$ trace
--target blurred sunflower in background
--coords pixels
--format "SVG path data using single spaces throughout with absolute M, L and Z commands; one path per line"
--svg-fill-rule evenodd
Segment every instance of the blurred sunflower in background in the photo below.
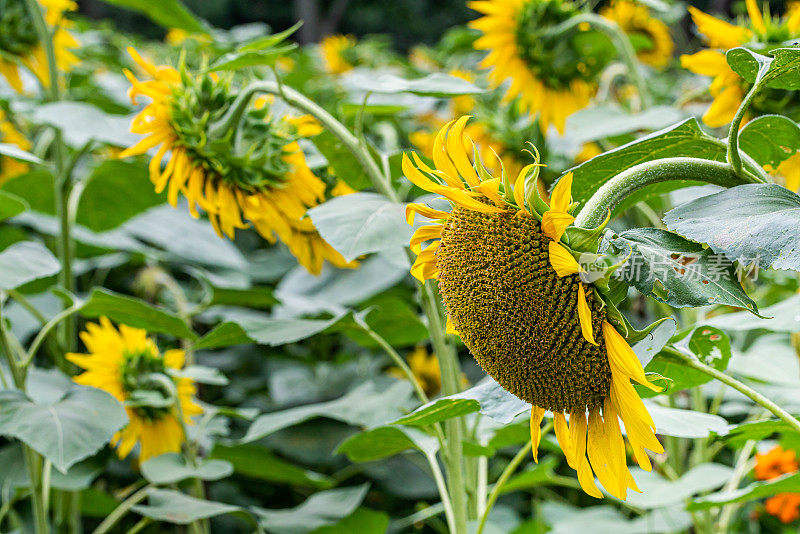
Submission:
M 319 51 L 322 58 L 325 71 L 331 74 L 341 74 L 349 71 L 353 69 L 353 65 L 350 58 L 347 57 L 349 52 L 354 48 L 356 41 L 354 37 L 350 35 L 329 35 L 322 40 L 319 45 Z
M 602 16 L 617 23 L 628 36 L 639 60 L 656 68 L 663 68 L 670 62 L 674 49 L 674 43 L 670 35 L 669 27 L 661 21 L 651 15 L 650 11 L 646 6 L 626 0 L 613 0 L 610 4 L 599 11 Z
M 574 256 L 587 251 L 570 248 L 562 239 L 572 222 L 571 173 L 564 176 L 556 184 L 549 207 L 537 194 L 538 161 L 523 168 L 513 182 L 508 175 L 494 176 L 478 161 L 469 160 L 475 148 L 464 132 L 468 116 L 446 124 L 437 137 L 432 156 L 435 168 L 429 167 L 415 154 L 403 156 L 402 166 L 405 176 L 420 188 L 448 199 L 452 205 L 450 213 L 412 202 L 406 212 L 410 224 L 416 213 L 434 221 L 418 229 L 409 243 L 418 256 L 410 272 L 420 280 L 437 280 L 448 316 L 449 331 L 458 333 L 482 368 L 507 390 L 531 404 L 531 431 L 534 459 L 538 458 L 541 422 L 547 410 L 553 411 L 556 436 L 570 466 L 577 471 L 580 484 L 588 494 L 601 499 L 594 477 L 613 495 L 624 500 L 628 488 L 639 491 L 627 467 L 624 442 L 619 423 L 621 418 L 636 460 L 643 469 L 652 469 L 645 447 L 658 454 L 664 450 L 654 433 L 656 428 L 630 380 L 651 389 L 661 390 L 647 380 L 640 362 L 621 333 L 610 322 L 614 302 L 601 292 L 607 278 L 589 279 Z
M 268 99 L 262 98 L 247 110 L 237 128 L 216 137 L 209 132 L 210 126 L 227 112 L 237 95 L 231 86 L 231 78 L 212 75 L 195 76 L 168 66 L 156 66 L 143 59 L 134 49 L 128 52 L 150 79 L 139 80 L 129 71 L 124 71 L 132 85 L 129 93 L 134 104 L 141 95 L 151 100 L 133 120 L 131 131 L 144 136 L 141 141 L 121 153 L 121 157 L 140 155 L 158 147 L 149 164 L 150 176 L 157 192 L 166 190 L 168 202 L 176 207 L 180 193 L 187 198 L 190 214 L 199 218 L 198 206 L 205 211 L 217 234 L 233 239 L 236 229 L 248 228 L 245 218 L 270 244 L 280 239 L 310 273 L 319 274 L 325 259 L 338 267 L 353 267 L 321 237 L 306 214 L 307 210 L 325 200 L 326 185 L 308 167 L 297 139 L 319 133 L 319 126 L 305 117 L 272 117 Z M 162 161 L 168 158 L 163 169 Z
M 39 81 L 44 88 L 49 87 L 50 79 L 45 50 L 39 42 L 33 21 L 23 0 L 0 0 L 0 73 L 14 90 L 20 93 L 23 91 L 23 84 L 19 69 L 20 65 L 27 68 Z M 38 0 L 43 9 L 46 23 L 54 29 L 53 41 L 58 69 L 67 72 L 80 60 L 70 50 L 80 47 L 79 43 L 68 30 L 72 24 L 66 16 L 68 12 L 77 10 L 77 3 L 71 0 Z
M 31 148 L 31 144 L 25 136 L 19 132 L 14 123 L 9 120 L 4 110 L 0 109 L 0 143 L 10 144 L 27 151 Z M 0 185 L 8 179 L 12 177 L 26 172 L 29 168 L 28 164 L 21 162 L 9 157 L 0 156 Z
M 540 127 L 544 133 L 552 123 L 560 133 L 564 132 L 566 117 L 587 106 L 596 89 L 599 74 L 615 55 L 615 49 L 606 36 L 594 30 L 578 27 L 564 33 L 553 34 L 554 28 L 580 13 L 580 8 L 567 0 L 480 0 L 468 2 L 468 7 L 485 15 L 468 24 L 483 33 L 474 43 L 475 49 L 488 51 L 487 56 L 480 62 L 479 67 L 490 69 L 489 79 L 493 88 L 509 82 L 505 92 L 505 101 L 517 98 L 523 110 L 539 117 Z
M 185 351 L 174 349 L 161 353 L 153 340 L 149 338 L 144 330 L 123 325 L 117 329 L 106 317 L 101 317 L 99 324 L 88 323 L 85 330 L 80 336 L 87 350 L 87 354 L 69 353 L 66 359 L 86 371 L 73 379 L 79 384 L 99 388 L 109 393 L 125 405 L 129 420 L 128 425 L 114 436 L 112 443 L 121 459 L 127 458 L 138 442 L 140 446 L 139 459 L 140 463 L 152 457 L 171 452 L 179 452 L 185 439 L 184 424 L 192 424 L 191 416 L 203 413 L 203 409 L 192 400 L 197 388 L 190 378 L 174 378 L 166 374 L 171 370 L 181 370 L 185 362 Z M 169 399 L 169 392 L 163 391 L 163 383 L 155 380 L 154 375 L 172 381 L 178 399 Z M 144 392 L 159 392 L 166 402 L 156 405 L 140 395 Z
M 766 453 L 756 454 L 754 470 L 755 477 L 759 480 L 771 480 L 786 474 L 798 472 L 798 464 L 795 452 L 791 450 L 786 450 L 777 445 Z M 800 518 L 800 493 L 781 493 L 771 497 L 765 501 L 765 509 L 767 513 L 776 517 L 782 522 L 788 524 Z
M 441 388 L 441 371 L 438 360 L 433 353 L 429 352 L 424 346 L 418 346 L 407 356 L 407 363 L 426 395 L 432 396 L 439 392 Z M 400 379 L 406 379 L 406 375 L 397 367 L 391 367 L 388 371 L 390 375 Z

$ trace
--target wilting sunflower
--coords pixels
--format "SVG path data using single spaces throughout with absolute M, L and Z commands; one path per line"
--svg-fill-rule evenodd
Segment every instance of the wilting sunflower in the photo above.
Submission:
M 651 16 L 649 9 L 645 6 L 628 0 L 612 0 L 609 6 L 603 8 L 600 12 L 602 16 L 616 22 L 629 37 L 636 51 L 637 57 L 643 62 L 658 68 L 664 67 L 672 57 L 674 46 L 668 26 L 661 21 Z
M 352 50 L 356 43 L 355 37 L 348 35 L 331 35 L 324 38 L 319 44 L 319 48 L 326 72 L 333 74 L 341 74 L 353 69 L 353 65 L 350 58 L 347 57 L 350 50 Z
M 787 42 L 800 37 L 800 2 L 789 3 L 786 14 L 782 17 L 763 16 L 759 8 L 756 0 L 746 0 L 748 18 L 735 25 L 709 15 L 693 7 L 688 8 L 699 32 L 706 38 L 709 47 L 694 54 L 681 56 L 681 63 L 683 67 L 697 74 L 714 77 L 708 91 L 714 99 L 702 120 L 711 127 L 723 126 L 732 120 L 749 88 L 749 84 L 739 77 L 728 65 L 725 54 L 728 49 L 753 43 L 758 50 L 769 50 L 782 46 Z M 760 104 L 769 105 L 769 98 L 753 101 L 752 108 L 758 110 Z M 784 110 L 766 109 L 762 111 L 773 113 Z
M 147 337 L 146 331 L 120 324 L 118 331 L 107 318 L 101 317 L 100 324 L 88 323 L 86 329 L 80 336 L 89 353 L 85 354 L 69 353 L 67 359 L 86 371 L 74 378 L 75 382 L 104 390 L 126 405 L 129 422 L 127 426 L 115 435 L 112 441 L 120 458 L 126 458 L 138 442 L 140 446 L 139 461 L 143 462 L 152 457 L 171 452 L 179 452 L 185 437 L 179 417 L 183 417 L 185 424 L 192 424 L 191 417 L 203 412 L 202 408 L 192 401 L 196 388 L 191 378 L 170 378 L 167 371 L 183 369 L 185 359 L 185 351 L 174 349 L 161 353 L 153 340 Z M 156 407 L 136 403 L 136 391 L 146 390 L 163 392 L 152 378 L 155 374 L 173 380 L 180 408 L 174 404 Z
M 32 72 L 44 87 L 49 87 L 50 79 L 45 50 L 39 41 L 34 25 L 24 0 L 0 0 L 0 75 L 3 75 L 14 90 L 21 93 L 23 89 L 19 66 L 23 66 Z M 68 30 L 72 23 L 66 18 L 65 13 L 77 10 L 77 4 L 71 0 L 38 0 L 44 11 L 46 23 L 51 27 L 56 28 L 53 38 L 57 67 L 63 71 L 69 71 L 79 60 L 70 50 L 79 47 L 79 43 Z
M 263 238 L 273 244 L 279 238 L 304 267 L 317 275 L 326 259 L 338 267 L 353 267 L 321 237 L 306 214 L 308 209 L 324 201 L 326 186 L 309 168 L 297 142 L 299 138 L 319 131 L 319 126 L 310 123 L 306 117 L 273 119 L 267 99 L 261 99 L 246 112 L 237 128 L 215 138 L 209 131 L 212 123 L 227 112 L 236 97 L 228 78 L 220 78 L 214 75 L 192 76 L 168 66 L 156 66 L 146 61 L 132 48 L 129 53 L 151 79 L 139 80 L 129 71 L 124 71 L 132 85 L 129 93 L 134 103 L 140 94 L 152 100 L 133 120 L 131 131 L 145 136 L 140 142 L 124 151 L 121 157 L 143 154 L 158 146 L 157 151 L 149 163 L 150 177 L 158 193 L 167 189 L 167 200 L 175 207 L 180 193 L 187 198 L 191 215 L 199 217 L 198 206 L 205 211 L 218 235 L 233 238 L 236 230 L 248 227 L 243 218 L 249 221 Z M 162 163 L 166 156 L 168 161 L 162 171 Z
M 781 446 L 776 446 L 766 453 L 756 454 L 754 470 L 755 477 L 759 480 L 770 480 L 786 474 L 798 472 L 798 464 L 795 453 L 792 449 L 784 450 Z M 769 514 L 774 516 L 784 523 L 790 523 L 800 518 L 800 493 L 780 493 L 766 500 L 765 509 Z
M 579 14 L 579 8 L 568 0 L 481 0 L 468 2 L 469 7 L 486 15 L 469 23 L 470 27 L 479 30 L 484 34 L 475 41 L 474 48 L 490 52 L 479 65 L 484 68 L 492 68 L 488 78 L 494 87 L 510 80 L 504 99 L 510 101 L 517 97 L 523 110 L 539 115 L 540 127 L 544 133 L 551 123 L 563 134 L 567 116 L 587 106 L 595 90 L 599 73 L 613 57 L 614 49 L 606 37 L 595 30 L 577 28 L 564 34 L 553 35 L 549 32 L 561 23 Z
M 31 145 L 27 138 L 21 133 L 17 129 L 13 123 L 7 118 L 4 111 L 0 108 L 0 143 L 5 143 L 14 145 L 23 150 L 29 150 Z M 0 185 L 7 180 L 7 179 L 27 171 L 29 165 L 9 157 L 0 156 Z
M 619 419 L 623 421 L 636 460 L 643 469 L 652 469 L 645 448 L 659 454 L 664 451 L 654 433 L 656 427 L 630 381 L 658 391 L 647 379 L 640 362 L 624 338 L 609 321 L 608 306 L 593 283 L 583 280 L 583 270 L 562 238 L 574 219 L 570 213 L 572 174 L 562 177 L 555 186 L 549 208 L 535 193 L 537 189 L 528 176 L 536 176 L 537 162 L 523 168 L 512 186 L 507 176 L 493 177 L 479 162 L 472 164 L 473 144 L 463 133 L 468 117 L 463 117 L 444 126 L 433 149 L 434 170 L 415 155 L 402 157 L 404 175 L 420 188 L 448 199 L 453 207 L 449 213 L 421 204 L 410 204 L 407 209 L 409 224 L 415 213 L 436 221 L 415 231 L 410 244 L 418 256 L 410 272 L 420 280 L 436 279 L 448 314 L 449 330 L 457 332 L 483 369 L 508 391 L 532 404 L 531 433 L 535 460 L 540 439 L 540 423 L 547 410 L 553 411 L 556 436 L 570 466 L 576 470 L 582 487 L 591 496 L 602 497 L 594 482 L 593 472 L 608 492 L 624 500 L 628 488 L 637 489 L 628 469 Z

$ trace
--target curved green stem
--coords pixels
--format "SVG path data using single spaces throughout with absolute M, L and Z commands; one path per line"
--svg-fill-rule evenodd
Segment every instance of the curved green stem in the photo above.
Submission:
M 575 225 L 584 228 L 594 228 L 601 224 L 609 212 L 630 194 L 646 186 L 672 180 L 699 181 L 726 187 L 731 187 L 748 183 L 760 183 L 759 179 L 750 175 L 740 176 L 727 164 L 709 160 L 685 157 L 677 157 L 654 160 L 634 166 L 615 176 L 598 189 L 588 201 L 576 218 Z
M 149 491 L 153 486 L 147 485 L 131 495 L 109 514 L 91 534 L 104 534 L 112 529 L 131 509 L 134 506 L 143 500 L 147 495 Z
M 800 421 L 778 405 L 760 393 L 736 379 L 701 362 L 694 357 L 679 350 L 673 347 L 667 346 L 661 350 L 679 360 L 686 366 L 702 372 L 738 391 L 756 403 L 761 406 L 786 423 L 796 431 L 800 433 Z
M 64 310 L 55 316 L 40 329 L 30 346 L 26 354 L 25 359 L 22 364 L 25 368 L 31 363 L 43 341 L 44 341 L 51 330 L 63 321 L 79 311 L 82 306 L 76 305 Z
M 525 445 L 523 445 L 513 458 L 506 466 L 500 477 L 494 485 L 488 498 L 487 503 L 480 519 L 476 534 L 482 534 L 486 525 L 489 515 L 505 484 L 531 450 L 532 444 L 529 440 Z
M 641 74 L 636 58 L 636 54 L 627 36 L 617 23 L 613 21 L 594 13 L 583 13 L 569 19 L 552 29 L 551 34 L 560 35 L 583 24 L 588 24 L 593 28 L 605 34 L 612 41 L 627 69 L 630 77 L 636 86 L 640 96 L 642 110 L 650 106 L 650 98 L 648 89 Z
M 442 503 L 448 527 L 451 533 L 459 533 L 452 505 L 442 472 L 439 466 L 436 456 L 432 454 L 424 454 L 427 460 L 431 469 Z
M 751 88 L 743 100 L 736 113 L 730 125 L 727 146 L 727 152 L 726 157 L 728 162 L 737 174 L 741 174 L 742 170 L 742 160 L 738 145 L 739 127 L 749 106 L 761 87 L 759 83 L 755 83 Z

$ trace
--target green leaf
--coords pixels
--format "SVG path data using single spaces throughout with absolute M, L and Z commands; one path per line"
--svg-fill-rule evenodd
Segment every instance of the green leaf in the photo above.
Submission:
M 8 290 L 14 289 L 32 281 L 52 276 L 61 271 L 61 265 L 52 253 L 42 244 L 30 241 L 24 241 L 12 245 L 0 252 L 0 289 Z
M 213 306 L 221 305 L 224 306 L 236 306 L 260 309 L 268 309 L 279 302 L 273 295 L 272 289 L 267 287 L 239 288 L 235 288 L 219 287 L 213 284 L 211 287 L 212 292 L 211 299 L 208 305 Z
M 168 373 L 172 376 L 180 378 L 189 378 L 197 383 L 209 385 L 224 386 L 229 384 L 229 380 L 222 372 L 215 368 L 199 365 L 191 365 L 182 369 L 168 369 Z
M 474 399 L 462 399 L 449 397 L 435 400 L 419 408 L 413 412 L 392 422 L 394 424 L 400 424 L 410 426 L 425 426 L 456 417 L 460 417 L 480 410 L 480 403 Z
M 679 507 L 669 507 L 653 510 L 646 514 L 629 519 L 619 511 L 608 506 L 592 506 L 579 508 L 560 508 L 548 518 L 553 527 L 547 534 L 575 534 L 584 532 L 594 534 L 665 534 L 679 532 L 687 532 L 693 525 L 692 516 Z M 541 507 L 546 510 L 553 506 L 553 501 L 547 501 Z
M 746 294 L 737 280 L 733 265 L 724 255 L 716 254 L 676 234 L 655 228 L 640 228 L 623 232 L 610 241 L 620 255 L 634 251 L 629 260 L 616 274 L 644 294 L 674 307 L 695 307 L 716 304 L 725 304 L 748 309 L 757 313 L 757 306 Z
M 131 509 L 141 515 L 157 521 L 162 521 L 174 524 L 187 525 L 198 520 L 205 519 L 227 514 L 235 514 L 255 524 L 253 516 L 242 508 L 218 502 L 203 500 L 188 496 L 178 491 L 152 488 L 148 492 L 148 505 L 135 505 Z
M 140 140 L 141 136 L 130 132 L 131 117 L 106 113 L 97 107 L 87 103 L 62 101 L 40 105 L 35 108 L 33 115 L 33 120 L 38 123 L 50 125 L 61 130 L 66 143 L 75 148 L 80 148 L 90 141 L 94 141 L 122 147 L 132 146 Z
M 336 400 L 292 408 L 285 410 L 262 415 L 255 420 L 241 441 L 247 443 L 258 440 L 277 431 L 317 417 L 324 417 L 337 420 L 351 425 L 366 427 L 384 423 L 397 417 L 411 397 L 411 385 L 404 381 L 394 381 L 390 387 L 379 388 L 376 384 L 369 382 L 363 384 Z
M 30 209 L 30 204 L 22 198 L 18 196 L 4 191 L 0 191 L 0 221 L 16 216 Z
M 237 475 L 278 484 L 287 484 L 295 486 L 309 487 L 317 489 L 329 489 L 334 485 L 334 481 L 325 475 L 305 469 L 278 457 L 265 447 L 253 444 L 243 445 L 224 445 L 216 443 L 210 457 L 225 460 L 233 465 L 234 471 Z
M 191 33 L 197 33 L 204 34 L 208 33 L 205 24 L 199 20 L 178 0 L 159 0 L 157 3 L 150 0 L 104 0 L 105 2 L 142 13 L 156 23 L 167 29 L 177 28 L 185 30 Z
M 94 169 L 80 198 L 75 222 L 97 232 L 102 232 L 119 226 L 128 220 L 154 206 L 164 203 L 164 195 L 156 194 L 150 183 L 148 170 L 146 166 L 139 163 L 116 160 L 106 160 Z
M 739 146 L 761 166 L 769 166 L 774 170 L 782 162 L 800 151 L 800 127 L 790 119 L 779 115 L 766 115 L 756 118 L 746 124 L 739 134 Z
M 389 517 L 386 513 L 374 511 L 363 507 L 357 509 L 351 514 L 334 525 L 323 526 L 314 530 L 312 534 L 384 534 L 388 531 Z
M 726 441 L 735 447 L 739 447 L 749 440 L 761 441 L 770 437 L 774 434 L 792 434 L 799 435 L 796 430 L 783 420 L 765 420 L 755 422 L 745 423 L 738 425 L 732 426 L 729 431 Z
M 665 128 L 686 116 L 672 106 L 655 106 L 637 113 L 630 113 L 616 105 L 603 105 L 583 109 L 567 117 L 565 138 L 578 145 L 643 130 L 655 130 Z
M 450 399 L 475 400 L 480 404 L 480 413 L 504 424 L 508 424 L 519 414 L 530 409 L 531 405 L 518 398 L 504 389 L 489 377 L 466 391 L 443 398 Z M 433 404 L 442 399 L 437 399 Z
M 694 241 L 708 244 L 712 250 L 744 265 L 756 264 L 759 268 L 791 269 L 800 270 L 800 234 L 796 231 L 800 224 L 800 196 L 776 184 L 746 184 L 721 191 L 686 203 L 665 213 L 664 221 L 668 228 Z
M 353 514 L 363 501 L 369 489 L 368 483 L 358 486 L 328 490 L 314 494 L 299 506 L 287 509 L 267 509 L 256 507 L 251 508 L 263 528 L 274 534 L 303 534 L 319 528 L 336 524 L 342 519 Z
M 794 295 L 771 306 L 762 309 L 761 314 L 769 319 L 758 318 L 747 312 L 739 312 L 721 315 L 707 319 L 706 323 L 727 331 L 746 331 L 756 329 L 764 329 L 776 332 L 795 332 L 800 331 L 800 316 L 797 312 L 800 307 L 800 295 Z
M 635 492 L 629 492 L 627 502 L 632 506 L 645 510 L 680 504 L 694 495 L 715 489 L 726 483 L 733 473 L 733 469 L 726 465 L 711 463 L 706 463 L 695 466 L 675 480 L 669 480 L 656 473 L 648 473 L 639 469 L 634 470 L 633 474 L 641 493 Z
M 411 309 L 406 300 L 394 296 L 382 295 L 367 302 L 369 312 L 366 318 L 368 325 L 387 342 L 394 347 L 404 347 L 417 344 L 427 339 L 429 335 L 426 327 L 415 310 Z M 336 326 L 347 336 L 364 347 L 375 348 L 380 346 L 364 330 L 354 322 L 343 321 Z
M 142 328 L 151 333 L 164 333 L 180 338 L 193 339 L 197 337 L 177 315 L 154 306 L 136 298 L 116 293 L 104 288 L 95 288 L 80 310 L 81 315 L 88 318 L 95 318 L 104 316 L 115 322 L 137 328 Z
M 636 165 L 657 159 L 684 156 L 690 153 L 693 157 L 725 162 L 726 147 L 723 142 L 703 132 L 695 118 L 691 118 L 646 136 L 597 156 L 586 162 L 570 169 L 574 174 L 573 189 L 573 200 L 584 204 L 599 187 L 618 174 Z M 639 192 L 629 196 L 616 210 L 623 209 L 649 196 L 700 183 L 689 181 L 672 181 L 667 183 L 648 187 Z
M 298 47 L 293 43 L 282 47 L 263 50 L 238 51 L 227 53 L 215 61 L 208 69 L 209 72 L 228 71 L 233 71 L 244 68 L 257 66 L 261 67 L 272 66 L 282 57 Z
M 401 247 L 407 247 L 414 230 L 405 220 L 405 205 L 389 201 L 381 194 L 363 192 L 336 197 L 308 211 L 309 216 L 322 237 L 348 261 L 352 261 L 365 254 Z
M 0 143 L 0 155 L 28 163 L 41 164 L 45 163 L 40 158 L 35 155 L 20 148 L 16 145 L 7 143 Z
M 90 487 L 95 478 L 102 472 L 102 465 L 92 458 L 75 464 L 65 473 L 55 470 L 51 471 L 50 486 L 54 489 L 69 491 L 78 491 Z M 30 487 L 30 480 L 25 463 L 22 448 L 18 442 L 4 446 L 0 451 L 0 487 L 10 487 L 23 488 Z
M 368 430 L 350 437 L 339 446 L 336 453 L 345 454 L 352 462 L 364 462 L 377 460 L 393 456 L 409 449 L 415 449 L 426 455 L 432 456 L 438 449 L 438 442 L 436 438 L 414 428 L 399 426 L 383 426 Z
M 319 134 L 311 138 L 311 140 L 333 169 L 337 177 L 342 180 L 353 189 L 360 190 L 370 187 L 372 183 L 368 176 L 365 174 L 361 165 L 355 157 L 341 142 L 337 137 L 328 130 L 324 130 Z
M 768 87 L 780 89 L 796 90 L 800 88 L 800 48 L 777 48 L 769 52 L 771 57 L 765 56 L 743 47 L 739 47 L 728 50 L 726 57 L 728 63 L 734 71 L 747 81 L 751 83 L 758 81 Z M 760 71 L 763 77 L 757 80 Z
M 553 456 L 549 456 L 536 463 L 531 463 L 528 469 L 513 476 L 502 488 L 502 493 L 507 493 L 539 487 L 545 485 L 553 479 L 558 462 L 557 458 Z
M 724 371 L 727 367 L 732 354 L 728 336 L 717 328 L 702 324 L 694 329 L 686 342 L 687 348 L 702 362 L 720 371 Z M 656 373 L 670 379 L 667 383 L 664 393 L 690 389 L 709 382 L 713 379 L 707 374 L 686 366 L 682 361 L 666 353 L 658 353 L 645 367 L 645 372 Z
M 647 410 L 655 422 L 657 434 L 685 438 L 704 438 L 709 436 L 712 432 L 721 435 L 726 434 L 729 426 L 725 419 L 716 415 L 689 410 L 665 407 L 646 400 L 645 405 Z
M 303 25 L 303 21 L 299 21 L 289 28 L 280 32 L 262 37 L 249 42 L 238 49 L 240 51 L 263 51 L 273 47 L 286 39 L 290 36 Z
M 216 481 L 230 476 L 233 472 L 233 465 L 224 460 L 215 459 L 202 461 L 199 465 L 195 466 L 188 465 L 185 458 L 181 455 L 176 453 L 167 453 L 149 459 L 141 464 L 141 472 L 143 477 L 152 484 L 161 485 L 174 484 L 191 478 L 207 481 Z
M 781 493 L 800 493 L 800 473 L 792 473 L 767 481 L 760 481 L 732 491 L 723 491 L 697 498 L 689 504 L 688 509 L 691 511 L 708 509 L 730 503 L 740 503 L 768 497 Z
M 17 390 L 0 390 L 0 436 L 19 439 L 51 461 L 55 468 L 66 474 L 71 466 L 94 454 L 108 443 L 116 432 L 127 423 L 127 415 L 122 405 L 108 393 L 98 389 L 69 384 L 67 389 L 52 393 L 52 399 L 34 399 Z
M 349 77 L 346 82 L 350 88 L 375 93 L 391 94 L 398 93 L 410 93 L 420 96 L 438 97 L 443 98 L 461 95 L 480 94 L 486 91 L 468 81 L 458 77 L 442 73 L 433 73 L 421 78 L 413 80 L 407 80 L 393 74 L 385 73 L 377 76 L 365 74 L 354 75 Z

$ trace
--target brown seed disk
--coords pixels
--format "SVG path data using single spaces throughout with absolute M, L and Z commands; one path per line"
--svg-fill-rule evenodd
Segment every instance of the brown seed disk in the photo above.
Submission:
M 449 315 L 464 342 L 483 369 L 508 391 L 530 403 L 554 411 L 569 412 L 600 406 L 609 391 L 611 375 L 601 329 L 606 312 L 592 297 L 592 287 L 586 287 L 587 300 L 591 309 L 594 338 L 601 345 L 595 346 L 586 341 L 582 335 L 577 309 L 578 275 L 572 275 L 559 279 L 549 262 L 548 244 L 552 239 L 543 235 L 539 221 L 529 216 L 515 217 L 513 213 L 483 214 L 456 205 L 444 226 L 437 256 L 439 288 Z

